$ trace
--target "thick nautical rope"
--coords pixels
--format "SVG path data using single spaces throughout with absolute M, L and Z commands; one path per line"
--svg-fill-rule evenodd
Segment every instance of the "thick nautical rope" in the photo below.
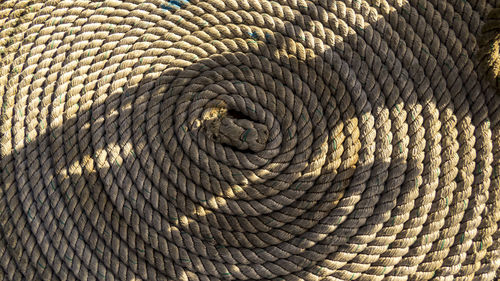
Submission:
M 407 280 L 472 280 L 495 280 L 500 263 L 499 222 L 500 100 L 490 79 L 479 72 L 481 60 L 474 60 L 478 46 L 476 37 L 497 1 L 455 0 L 235 1 L 231 0 L 75 1 L 2 1 L 0 9 L 0 280 Z
M 479 50 L 477 54 L 478 58 L 481 63 L 480 65 L 481 75 L 489 77 L 492 84 L 500 90 L 500 6 L 491 10 L 487 16 L 484 25 L 482 26 L 481 33 L 478 39 Z

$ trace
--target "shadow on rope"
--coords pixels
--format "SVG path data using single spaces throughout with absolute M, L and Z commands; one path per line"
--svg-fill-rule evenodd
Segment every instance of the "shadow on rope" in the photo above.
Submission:
M 2 125 L 16 123 L 38 110 L 45 118 L 38 120 L 27 136 L 14 132 L 12 143 L 2 145 L 2 202 L 0 242 L 12 260 L 1 268 L 3 276 L 39 277 L 43 279 L 80 279 L 91 274 L 99 278 L 186 280 L 201 278 L 298 280 L 329 276 L 342 279 L 357 278 L 362 273 L 375 277 L 403 274 L 421 278 L 469 271 L 476 263 L 474 254 L 485 253 L 487 234 L 466 235 L 467 227 L 477 216 L 492 217 L 491 213 L 466 206 L 488 202 L 489 178 L 494 171 L 480 169 L 490 164 L 493 153 L 484 136 L 491 135 L 487 105 L 479 85 L 468 85 L 461 73 L 460 59 L 448 54 L 444 62 L 436 62 L 437 50 L 407 46 L 411 42 L 389 35 L 403 32 L 386 23 L 391 16 L 407 21 L 405 13 L 394 12 L 348 33 L 337 25 L 327 30 L 332 36 L 331 47 L 313 39 L 314 16 L 284 23 L 277 31 L 256 27 L 236 40 L 240 51 L 231 50 L 227 39 L 206 42 L 169 60 L 172 69 L 156 62 L 139 78 L 131 74 L 126 78 L 138 84 L 128 87 L 113 87 L 113 77 L 86 78 L 77 95 L 56 87 L 54 94 L 2 121 Z M 413 33 L 413 39 L 426 45 L 434 38 L 444 43 L 436 29 Z M 205 49 L 209 56 L 192 60 L 186 56 Z M 470 168 L 474 160 L 466 157 L 474 153 L 480 168 Z M 420 8 L 403 6 L 401 12 Z M 456 259 L 461 259 L 462 269 L 456 267 Z M 490 123 L 498 129 L 498 117 Z M 14 267 L 22 272 L 7 273 Z M 458 214 L 445 221 L 447 214 Z M 31 140 L 33 129 L 39 134 Z

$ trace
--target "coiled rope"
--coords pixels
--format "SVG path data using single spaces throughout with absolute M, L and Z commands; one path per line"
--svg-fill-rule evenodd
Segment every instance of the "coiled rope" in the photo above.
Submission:
M 235 1 L 231 0 L 29 1 L 7 0 L 0 3 L 0 186 L 0 280 L 431 280 L 495 280 L 500 263 L 499 222 L 500 101 L 491 78 L 479 71 L 482 60 L 476 58 L 478 37 L 489 13 L 500 1 L 455 0 Z

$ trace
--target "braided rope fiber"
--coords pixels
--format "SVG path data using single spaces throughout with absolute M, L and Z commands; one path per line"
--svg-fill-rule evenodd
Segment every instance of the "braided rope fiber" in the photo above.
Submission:
M 496 280 L 500 274 L 500 187 L 500 101 L 494 79 L 482 74 L 477 39 L 491 11 L 500 5 L 500 1 L 488 0 L 278 0 L 175 0 L 35 1 L 9 0 L 0 2 L 0 280 L 460 280 Z M 487 28 L 489 43 L 497 37 Z
M 492 83 L 499 89 L 500 81 L 500 17 L 500 7 L 491 10 L 487 16 L 485 23 L 482 27 L 481 34 L 478 39 L 478 43 L 479 49 L 477 53 L 478 58 L 482 63 L 480 66 L 480 71 L 481 75 L 485 75 L 490 77 Z

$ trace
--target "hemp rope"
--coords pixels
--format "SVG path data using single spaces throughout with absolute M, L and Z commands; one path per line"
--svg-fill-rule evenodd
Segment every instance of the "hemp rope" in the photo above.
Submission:
M 0 280 L 431 280 L 494 280 L 500 273 L 499 193 L 500 133 L 500 101 L 490 76 L 480 71 L 485 52 L 475 60 L 478 36 L 490 11 L 500 5 L 500 1 L 452 0 L 238 1 L 228 0 L 184 1 L 180 0 L 32 1 L 9 0 L 0 2 Z

